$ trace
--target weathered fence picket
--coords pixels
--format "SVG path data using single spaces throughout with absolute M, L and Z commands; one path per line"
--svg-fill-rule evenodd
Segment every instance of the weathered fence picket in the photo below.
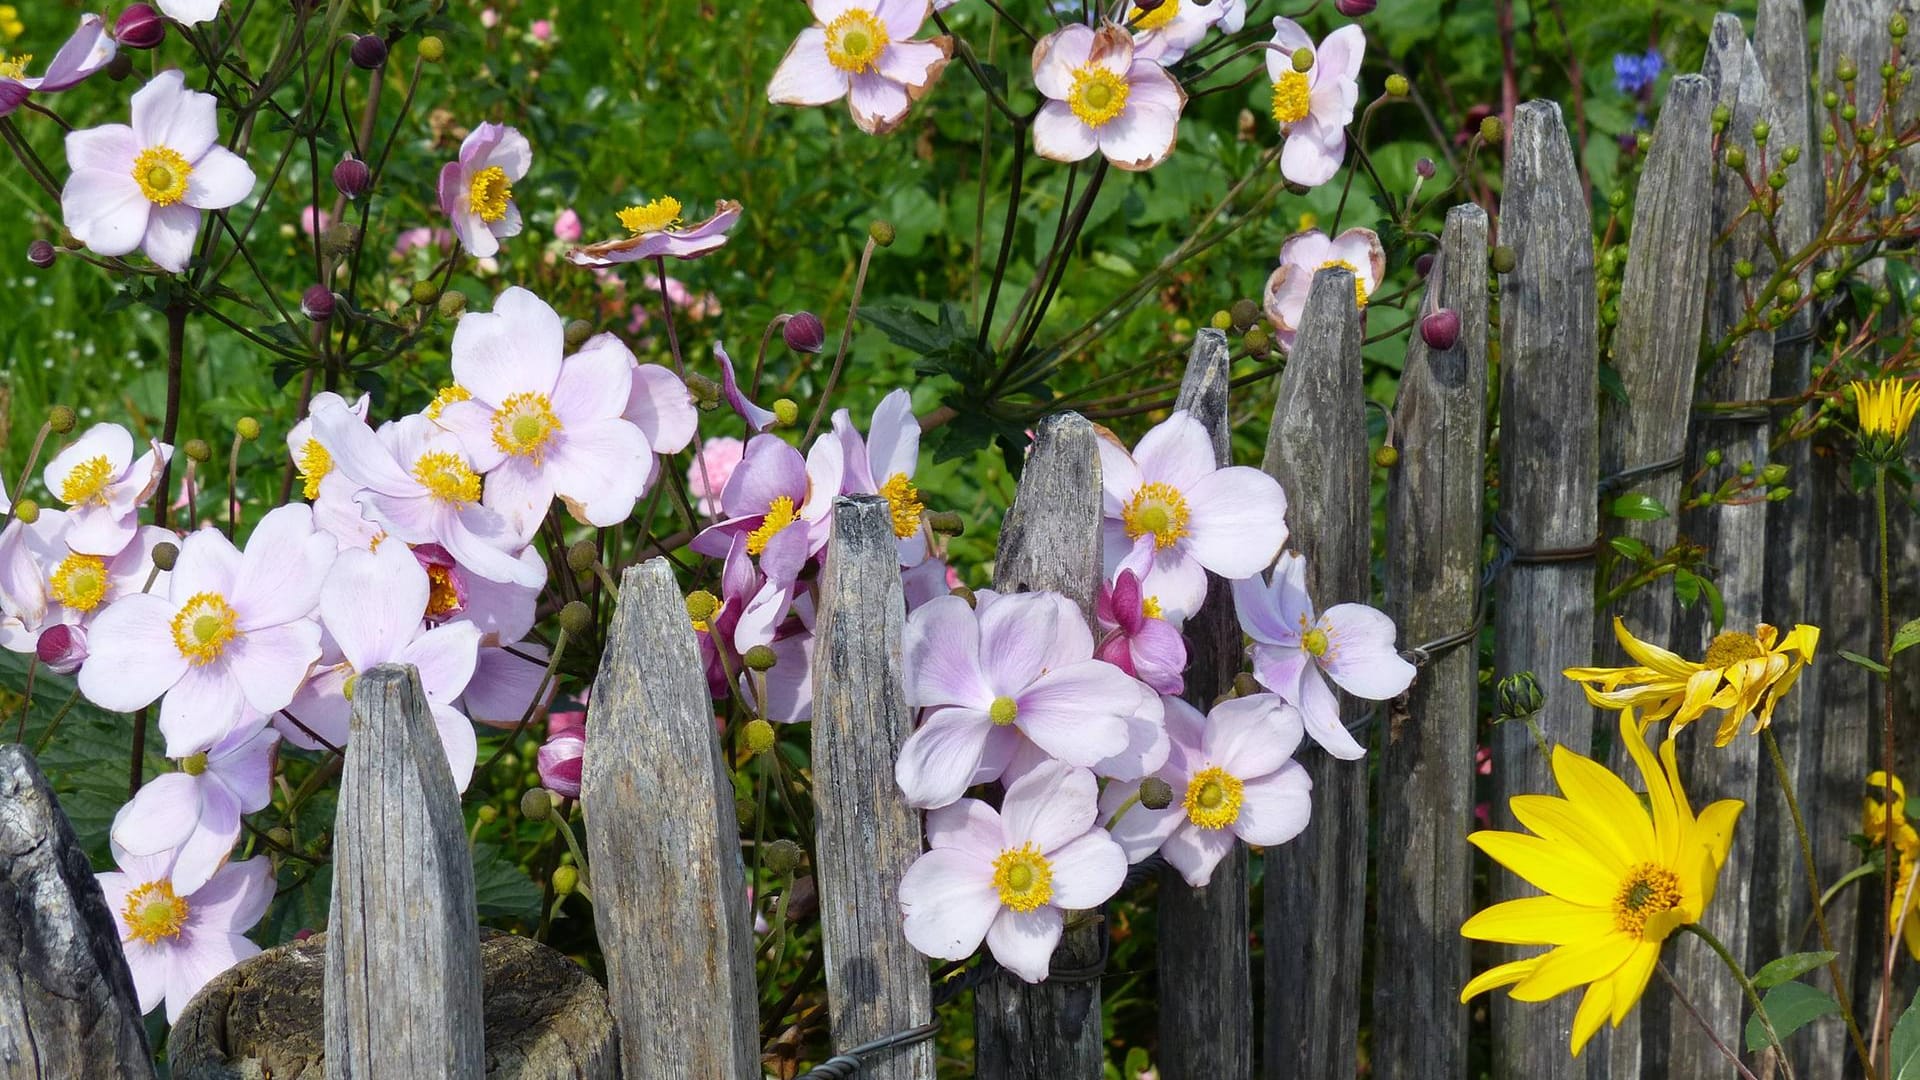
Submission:
M 1064 412 L 1039 423 L 1015 499 L 1004 520 L 994 571 L 994 586 L 1000 591 L 1053 590 L 1075 601 L 1090 624 L 1101 568 L 1100 533 L 1102 517 L 1101 475 L 1092 424 L 1078 414 Z M 1104 918 L 1092 917 L 1065 931 L 1053 958 L 1053 974 L 1045 982 L 1029 985 L 1002 971 L 982 983 L 976 991 L 976 1073 L 1019 1080 L 1098 1080 L 1104 1072 L 1101 990 L 1109 937 Z
M 842 1051 L 931 1021 L 931 994 L 925 959 L 905 940 L 896 893 L 900 880 L 922 849 L 920 815 L 901 798 L 894 777 L 894 762 L 914 723 L 903 680 L 903 633 L 905 605 L 890 505 L 883 497 L 843 496 L 835 501 L 831 541 L 821 579 L 813 683 L 813 772 L 817 806 L 816 845 L 821 928 L 834 1045 Z M 866 1063 L 862 1074 L 875 1080 L 933 1080 L 934 1044 L 924 1041 Z
M 1593 548 L 1597 531 L 1597 332 L 1591 223 L 1560 109 L 1553 101 L 1531 101 L 1516 109 L 1498 241 L 1515 253 L 1514 269 L 1501 277 L 1500 506 L 1496 521 L 1512 549 L 1496 584 L 1496 673 L 1503 678 L 1531 671 L 1545 692 L 1545 708 L 1536 718 L 1547 739 L 1589 753 L 1595 716 L 1578 689 L 1559 677 L 1565 667 L 1589 663 L 1593 654 Z M 1586 1064 L 1567 1055 L 1577 994 L 1538 1004 L 1519 1004 L 1496 993 L 1493 1003 L 1495 1075 L 1520 1080 L 1570 1080 L 1586 1075 Z M 1495 828 L 1516 828 L 1506 802 L 1511 795 L 1554 791 L 1548 763 L 1525 724 L 1513 721 L 1497 729 L 1493 767 Z M 1493 877 L 1497 900 L 1531 893 L 1515 876 L 1500 870 Z
M 623 1076 L 673 1080 L 757 1080 L 761 1075 L 752 934 L 732 784 L 726 775 L 704 672 L 682 594 L 667 559 L 657 558 L 627 570 L 590 704 L 582 787 L 596 926 L 606 959 L 608 989 L 619 1036 Z
M 472 865 L 457 791 L 416 670 L 407 666 L 383 665 L 358 674 L 354 685 L 351 741 L 342 775 L 334 843 L 330 931 L 326 945 L 325 1044 L 328 1080 L 393 1076 L 472 1080 L 485 1073 L 481 967 Z
M 1264 944 L 1266 1001 L 1264 1075 L 1271 1079 L 1354 1076 L 1356 1066 L 1367 871 L 1367 763 L 1341 761 L 1306 748 L 1301 758 L 1313 782 L 1311 824 L 1296 840 L 1265 852 Z M 1262 467 L 1287 490 L 1290 546 L 1307 559 L 1307 588 L 1318 609 L 1370 598 L 1369 466 L 1362 380 L 1361 331 L 1352 273 L 1335 267 L 1316 273 L 1287 368 L 1282 373 Z M 1352 729 L 1368 715 L 1371 706 L 1342 695 L 1342 718 Z
M 1161 873 L 1158 897 L 1159 1073 L 1168 1080 L 1249 1078 L 1253 1075 L 1252 992 L 1249 947 L 1248 856 L 1244 846 L 1238 845 L 1217 865 L 1208 886 L 1194 889 L 1171 866 Z M 1183 697 L 1203 713 L 1229 687 L 1244 661 L 1241 632 L 1235 617 L 1230 584 L 1210 574 L 1206 604 L 1185 623 L 1189 665 Z M 1197 333 L 1175 407 L 1187 410 L 1211 432 L 1217 465 L 1231 464 L 1231 428 L 1229 412 L 1230 352 L 1224 333 L 1208 328 Z
M 1383 777 L 1378 819 L 1377 908 L 1376 956 L 1396 958 L 1375 968 L 1373 1016 L 1393 1019 L 1375 1026 L 1372 1062 L 1380 1080 L 1419 1080 L 1434 1076 L 1465 1076 L 1468 1068 L 1468 1015 L 1457 999 L 1468 978 L 1469 952 L 1458 928 L 1471 913 L 1473 866 L 1460 852 L 1461 839 L 1474 828 L 1473 770 L 1478 724 L 1480 576 L 1487 384 L 1487 216 L 1471 204 L 1450 211 L 1422 309 L 1448 308 L 1458 313 L 1462 331 L 1451 349 L 1434 350 L 1412 334 L 1392 422 L 1400 457 L 1389 483 L 1386 597 L 1406 645 L 1441 641 L 1374 740 Z

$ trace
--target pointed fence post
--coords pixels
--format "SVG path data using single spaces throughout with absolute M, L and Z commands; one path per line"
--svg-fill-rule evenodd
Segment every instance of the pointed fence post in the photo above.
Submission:
M 623 1075 L 668 1080 L 760 1080 L 758 1021 L 750 919 L 732 784 L 727 775 L 698 648 L 670 562 L 657 557 L 624 572 L 618 604 L 590 702 L 582 787 L 596 929 L 604 950 L 611 1007 L 618 1031 Z
M 926 962 L 904 937 L 898 901 L 899 882 L 922 850 L 921 818 L 900 793 L 894 778 L 894 762 L 914 723 L 905 695 L 902 642 L 905 605 L 890 505 L 885 498 L 858 494 L 835 499 L 831 542 L 821 580 L 813 679 L 813 770 L 817 795 L 816 860 L 822 939 L 834 1046 L 839 1052 L 931 1021 L 931 992 Z M 935 1045 L 927 1040 L 866 1062 L 860 1074 L 873 1080 L 934 1080 Z
M 1559 676 L 1565 667 L 1592 662 L 1594 549 L 1597 530 L 1597 326 L 1591 222 L 1558 104 L 1533 100 L 1516 109 L 1498 240 L 1516 253 L 1515 267 L 1500 280 L 1501 356 L 1500 516 L 1495 523 L 1508 548 L 1496 591 L 1496 674 L 1502 678 L 1531 671 L 1545 693 L 1545 708 L 1536 719 L 1547 740 L 1590 754 L 1595 716 L 1580 690 Z M 1569 1056 L 1575 994 L 1542 1003 L 1517 1003 L 1496 992 L 1492 1001 L 1495 1076 L 1518 1080 L 1572 1080 L 1586 1075 L 1587 1065 Z M 1548 764 L 1526 725 L 1516 721 L 1496 728 L 1493 768 L 1495 827 L 1517 829 L 1507 803 L 1510 795 L 1555 792 Z M 1513 873 L 1496 867 L 1491 873 L 1496 900 L 1533 893 Z M 1493 949 L 1502 959 L 1538 950 Z
M 119 925 L 107 905 L 87 858 L 49 784 L 24 745 L 0 745 L 0 1075 L 30 1078 L 92 1077 L 145 1080 L 156 1075 L 133 983 L 119 944 Z
M 1640 495 L 1660 505 L 1666 516 L 1651 518 L 1602 517 L 1610 541 L 1640 544 L 1657 559 L 1674 545 L 1695 373 L 1708 294 L 1712 152 L 1712 90 L 1704 76 L 1686 73 L 1671 81 L 1637 190 L 1625 273 L 1611 345 L 1613 366 L 1619 375 L 1626 400 L 1603 396 L 1599 467 L 1610 483 L 1601 493 L 1603 504 Z M 1614 1080 L 1636 1080 L 1646 1068 L 1655 1076 L 1663 1069 L 1668 1021 L 1668 996 L 1649 994 L 1618 1028 L 1609 1027 L 1601 1036 Z M 1663 643 L 1671 640 L 1674 614 L 1671 578 L 1663 575 L 1602 610 L 1594 631 L 1597 662 L 1626 663 L 1611 626 L 1615 615 L 1642 638 Z M 1634 776 L 1624 745 L 1615 745 L 1611 764 L 1620 775 Z M 1547 676 L 1562 693 L 1570 686 L 1556 672 Z M 1619 571 L 1605 585 L 1616 585 L 1629 571 Z
M 1252 993 L 1249 948 L 1248 854 L 1244 844 L 1235 844 L 1204 888 L 1194 889 L 1170 866 L 1160 877 L 1158 911 L 1159 1050 L 1156 1065 L 1165 1080 L 1223 1080 L 1253 1076 Z M 1243 661 L 1242 637 L 1234 613 L 1230 584 L 1210 574 L 1207 601 L 1184 625 L 1190 656 L 1184 698 L 1204 713 L 1217 696 L 1229 688 Z M 1231 465 L 1229 405 L 1230 351 L 1223 332 L 1209 328 L 1198 331 L 1175 407 L 1189 411 L 1212 435 L 1217 465 Z
M 1076 413 L 1052 415 L 1039 423 L 1015 500 L 1004 519 L 995 566 L 994 586 L 1001 591 L 1052 590 L 1071 598 L 1090 622 L 1101 569 L 1100 535 L 1102 516 L 1101 476 L 1092 424 Z M 1109 929 L 1098 917 L 1065 933 L 1053 959 L 1053 975 L 1040 984 L 1027 984 L 1002 971 L 976 989 L 976 1075 L 1014 1080 L 1099 1080 L 1104 1070 L 1101 992 Z
M 1266 850 L 1263 931 L 1266 958 L 1265 1075 L 1271 1079 L 1354 1076 L 1356 1067 L 1366 885 L 1368 763 L 1337 760 L 1304 747 L 1301 757 L 1313 783 L 1311 821 L 1303 835 L 1280 847 Z M 1321 612 L 1338 603 L 1369 600 L 1370 547 L 1367 431 L 1362 383 L 1361 332 L 1352 273 L 1339 268 L 1316 273 L 1288 365 L 1282 375 L 1262 467 L 1287 490 L 1290 546 L 1306 558 L 1308 591 Z M 1371 705 L 1342 695 L 1342 720 L 1352 729 L 1368 715 Z
M 338 799 L 324 1001 L 326 1074 L 330 1080 L 368 1080 L 388 1076 L 478 1080 L 485 1072 L 480 951 L 472 864 L 457 791 L 417 673 L 411 666 L 383 665 L 359 674 L 354 685 L 351 731 Z
M 1464 849 L 1464 837 L 1474 829 L 1474 754 L 1478 730 L 1478 658 L 1487 381 L 1487 216 L 1477 205 L 1450 210 L 1422 310 L 1449 308 L 1460 316 L 1460 335 L 1451 349 L 1430 349 L 1418 333 L 1411 335 L 1393 422 L 1400 456 L 1388 483 L 1387 601 L 1406 645 L 1442 641 L 1427 658 L 1403 705 L 1396 704 L 1375 740 L 1382 776 L 1395 778 L 1380 791 L 1377 885 L 1378 920 L 1375 956 L 1393 959 L 1375 965 L 1373 1075 L 1384 1080 L 1468 1075 L 1468 1011 L 1458 1000 L 1468 976 L 1469 949 L 1458 928 L 1471 913 L 1473 866 Z

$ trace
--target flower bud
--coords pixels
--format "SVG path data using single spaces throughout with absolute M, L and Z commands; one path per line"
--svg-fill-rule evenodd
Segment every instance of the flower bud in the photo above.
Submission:
M 1497 117 L 1491 115 L 1481 120 L 1479 127 L 1479 134 L 1483 141 L 1490 143 L 1497 143 L 1502 139 L 1503 131 L 1501 120 Z
M 1788 466 L 1777 463 L 1766 465 L 1761 471 L 1761 481 L 1768 486 L 1776 486 L 1785 480 L 1788 474 Z
M 437 310 L 441 317 L 451 319 L 457 318 L 465 311 L 467 304 L 467 296 L 458 290 L 449 290 L 441 294 L 437 306 Z
M 701 624 L 709 624 L 721 607 L 721 601 L 711 592 L 704 590 L 698 590 L 685 597 L 685 608 L 691 621 Z
M 388 55 L 388 47 L 385 41 L 377 35 L 367 34 L 356 38 L 349 50 L 349 57 L 356 66 L 366 70 L 377 70 L 385 65 Z
M 123 81 L 131 75 L 133 70 L 132 57 L 129 52 L 117 52 L 107 64 L 106 71 L 110 80 L 116 82 Z
M 782 326 L 783 339 L 789 348 L 797 352 L 811 354 L 820 352 L 824 345 L 825 328 L 819 317 L 808 311 L 801 311 L 790 316 Z
M 1754 265 L 1750 260 L 1740 259 L 1733 264 L 1732 270 L 1737 279 L 1745 280 L 1751 277 L 1755 271 Z
M 1784 501 L 1792 495 L 1792 488 L 1784 486 L 1777 486 L 1769 490 L 1767 497 L 1769 501 L 1778 502 Z
M 419 305 L 424 306 L 437 303 L 440 293 L 438 287 L 433 281 L 424 279 L 415 282 L 412 286 L 410 295 L 413 302 Z
M 248 416 L 240 418 L 236 423 L 235 431 L 242 441 L 253 441 L 261 435 L 261 426 L 256 418 Z
M 750 751 L 757 756 L 770 752 L 774 748 L 776 741 L 776 733 L 771 723 L 764 719 L 756 718 L 747 724 L 745 730 L 745 741 Z
M 598 552 L 594 541 L 583 539 L 570 546 L 567 551 L 566 560 L 569 569 L 578 574 L 584 574 L 590 571 L 598 560 Z
M 1724 453 L 1716 448 L 1708 451 L 1704 457 L 1704 463 L 1709 468 L 1718 468 L 1724 461 Z
M 438 63 L 444 58 L 445 48 L 443 40 L 437 36 L 428 35 L 419 39 L 416 46 L 420 59 L 428 63 Z
M 1415 163 L 1414 168 L 1417 176 L 1423 180 L 1432 179 L 1437 175 L 1436 163 L 1430 158 L 1421 156 Z
M 177 560 L 179 549 L 174 542 L 164 541 L 155 545 L 150 554 L 152 563 L 157 569 L 171 572 Z
M 1311 70 L 1315 62 L 1315 51 L 1310 47 L 1303 46 L 1294 50 L 1290 56 L 1290 63 L 1293 70 L 1300 73 L 1305 73 Z
M 311 286 L 304 292 L 301 303 L 301 311 L 312 321 L 322 323 L 327 322 L 334 314 L 336 301 L 334 295 L 325 285 L 316 284 Z
M 27 259 L 33 266 L 43 269 L 50 267 L 54 264 L 57 254 L 57 249 L 49 242 L 43 239 L 36 239 L 29 244 L 27 250 Z
M 937 534 L 952 537 L 963 535 L 965 528 L 965 519 L 960 513 L 952 511 L 938 511 L 927 515 L 928 526 Z
M 58 404 L 51 407 L 48 411 L 46 422 L 52 432 L 58 434 L 65 434 L 72 431 L 77 423 L 77 414 L 70 406 Z
M 1496 689 L 1502 716 L 1520 718 L 1535 715 L 1544 707 L 1544 695 L 1537 679 L 1531 671 L 1522 671 L 1500 680 Z
M 1260 325 L 1255 325 L 1248 328 L 1242 338 L 1243 343 L 1248 350 L 1255 355 L 1265 355 L 1271 344 L 1271 336 L 1265 327 Z
M 1209 320 L 1209 326 L 1214 329 L 1222 331 L 1230 330 L 1233 325 L 1233 318 L 1230 311 L 1222 309 L 1213 313 Z
M 60 674 L 69 674 L 78 669 L 88 656 L 84 632 L 77 627 L 62 623 L 56 623 L 44 628 L 35 644 L 35 654 L 38 660 Z
M 555 895 L 562 896 L 571 894 L 578 887 L 579 872 L 576 867 L 569 865 L 562 865 L 555 868 L 550 879 Z
M 696 407 L 705 412 L 718 408 L 723 398 L 723 388 L 713 380 L 696 372 L 688 372 L 684 380 L 690 395 L 693 399 Z
M 737 797 L 735 802 L 736 816 L 738 824 L 743 830 L 753 828 L 756 821 L 757 809 L 752 799 L 744 797 Z
M 1435 260 L 1435 253 L 1430 252 L 1419 255 L 1414 259 L 1413 268 L 1418 278 L 1425 279 L 1430 272 Z
M 1232 695 L 1236 697 L 1248 697 L 1264 692 L 1264 688 L 1253 674 L 1244 671 L 1236 673 L 1231 684 Z
M 1140 805 L 1149 810 L 1163 810 L 1173 802 L 1173 792 L 1171 786 L 1163 779 L 1157 776 L 1149 776 L 1142 780 L 1139 790 Z
M 496 807 L 489 803 L 481 805 L 476 811 L 476 818 L 483 824 L 490 824 L 497 820 L 499 811 Z
M 1491 255 L 1491 265 L 1494 272 L 1503 274 L 1512 272 L 1517 264 L 1517 256 L 1513 248 L 1506 245 L 1499 245 L 1493 248 Z
M 566 346 L 570 349 L 577 349 L 582 345 L 593 335 L 594 329 L 591 323 L 583 319 L 573 319 L 566 324 L 564 335 Z
M 1746 168 L 1746 156 L 1742 148 L 1738 146 L 1729 146 L 1724 153 L 1724 161 L 1727 167 L 1737 171 Z
M 266 837 L 272 844 L 281 848 L 292 848 L 295 839 L 291 831 L 282 826 L 277 826 L 267 831 Z
M 896 235 L 895 227 L 889 222 L 882 220 L 876 220 L 869 226 L 869 237 L 874 244 L 881 247 L 888 247 L 893 243 Z
M 1262 310 L 1258 303 L 1248 298 L 1242 298 L 1233 302 L 1230 308 L 1233 329 L 1238 332 L 1244 332 L 1261 320 Z
M 1360 18 L 1374 11 L 1377 5 L 1375 0 L 1336 0 L 1335 7 L 1340 14 L 1349 18 Z
M 1843 83 L 1851 82 L 1858 77 L 1858 68 L 1852 59 L 1842 56 L 1836 65 L 1835 70 L 1836 77 Z
M 337 222 L 326 229 L 322 235 L 322 250 L 324 254 L 338 257 L 350 253 L 360 240 L 359 230 L 354 224 L 347 222 Z
M 117 19 L 112 36 L 120 47 L 126 49 L 151 49 L 160 45 L 166 37 L 166 21 L 146 3 L 136 3 L 125 9 Z
M 367 193 L 371 186 L 372 180 L 371 169 L 365 162 L 354 156 L 348 155 L 335 165 L 331 174 L 333 183 L 339 193 L 349 199 L 355 199 Z
M 749 669 L 760 672 L 765 672 L 776 666 L 778 658 L 774 651 L 770 646 L 763 644 L 758 644 L 747 650 L 743 657 L 744 662 Z
M 1398 449 L 1390 445 L 1383 445 L 1374 452 L 1373 461 L 1378 468 L 1389 469 L 1397 466 L 1400 456 Z
M 525 791 L 520 800 L 521 815 L 529 821 L 542 821 L 550 817 L 553 809 L 551 796 L 547 790 L 536 786 Z
M 799 406 L 792 399 L 783 397 L 775 401 L 772 407 L 778 425 L 784 427 L 793 425 L 798 422 Z
M 561 609 L 558 618 L 561 629 L 570 635 L 577 636 L 585 634 L 594 624 L 591 609 L 583 602 L 576 600 L 568 603 Z
M 1403 75 L 1396 73 L 1387 77 L 1384 84 L 1387 94 L 1392 97 L 1399 98 L 1407 96 L 1410 92 L 1410 84 L 1408 79 Z M 1498 120 L 1493 121 L 1495 126 L 1494 131 L 1498 131 Z M 1483 120 L 1482 127 L 1483 134 L 1486 130 L 1486 122 Z
M 201 463 L 210 461 L 212 453 L 210 445 L 203 439 L 194 438 L 187 440 L 183 447 L 183 451 L 190 460 Z
M 37 521 L 40 513 L 39 505 L 35 500 L 23 498 L 16 501 L 13 505 L 12 511 L 15 518 L 25 524 L 31 525 Z
M 1909 24 L 1907 18 L 1902 14 L 1895 13 L 1889 21 L 1888 28 L 1890 36 L 1896 40 L 1904 38 L 1909 30 Z
M 800 867 L 804 861 L 805 854 L 798 844 L 789 839 L 781 838 L 768 844 L 762 856 L 762 866 L 777 876 L 786 876 Z
M 1422 340 L 1428 347 L 1437 351 L 1444 351 L 1455 347 L 1461 327 L 1461 320 L 1458 312 L 1450 308 L 1440 308 L 1423 316 L 1419 323 L 1419 330 Z

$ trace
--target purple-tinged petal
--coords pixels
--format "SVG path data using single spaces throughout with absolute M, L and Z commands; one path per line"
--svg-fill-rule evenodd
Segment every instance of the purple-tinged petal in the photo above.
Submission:
M 981 759 L 994 726 L 985 711 L 964 708 L 945 708 L 932 711 L 918 729 L 903 743 L 896 764 L 896 781 L 910 805 L 932 809 L 952 803 L 964 793 Z
M 1322 616 L 1321 625 L 1328 637 L 1328 650 L 1320 660 L 1322 669 L 1343 689 L 1357 697 L 1373 700 L 1388 700 L 1404 692 L 1417 674 L 1414 666 L 1401 657 L 1395 647 L 1396 628 L 1390 617 L 1366 604 L 1346 603 L 1329 608 Z
M 1289 762 L 1273 774 L 1243 782 L 1240 813 L 1231 830 L 1251 844 L 1270 846 L 1287 842 L 1302 833 L 1310 822 L 1312 782 L 1305 769 L 1297 763 Z
M 769 82 L 767 93 L 769 101 L 775 104 L 806 106 L 824 105 L 846 96 L 849 86 L 847 74 L 832 64 L 827 55 L 825 29 L 815 26 L 802 31 L 792 44 Z
M 1002 907 L 992 883 L 992 866 L 956 849 L 937 849 L 921 855 L 902 876 L 898 891 L 906 938 L 922 954 L 943 959 L 962 960 L 976 951 Z
M 995 695 L 982 670 L 980 654 L 980 630 L 975 611 L 960 597 L 949 595 L 930 600 L 909 617 L 904 634 L 907 703 L 917 706 L 960 705 L 983 711 L 989 707 Z
M 1297 709 L 1287 704 L 1276 694 L 1267 693 L 1229 699 L 1214 706 L 1208 717 L 1202 747 L 1203 758 L 1243 781 L 1273 773 L 1284 765 L 1298 746 L 1303 730 L 1303 721 Z
M 1202 566 L 1229 580 L 1252 577 L 1268 567 L 1287 541 L 1286 498 L 1279 484 L 1259 469 L 1244 466 L 1223 468 L 1197 481 L 1186 490 L 1189 508 L 1187 548 Z
M 1073 765 L 1090 766 L 1124 750 L 1128 744 L 1127 719 L 1142 692 L 1137 681 L 1111 665 L 1092 659 L 1050 671 L 1030 684 L 1017 698 L 1017 723 L 1025 734 L 1051 755 Z
M 1029 983 L 1041 982 L 1049 975 L 1051 958 L 1061 936 L 1063 921 L 1061 909 L 1049 904 L 1024 913 L 1008 908 L 1000 909 L 987 932 L 987 943 L 996 962 Z
M 928 812 L 926 816 L 926 836 L 929 847 L 936 849 L 947 848 L 959 850 L 985 863 L 991 863 L 1003 850 L 1003 833 L 999 814 L 987 804 L 978 799 L 963 799 Z

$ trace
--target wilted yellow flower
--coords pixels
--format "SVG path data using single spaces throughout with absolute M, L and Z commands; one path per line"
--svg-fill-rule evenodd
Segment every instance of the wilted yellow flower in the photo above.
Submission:
M 1564 669 L 1563 675 L 1582 683 L 1589 701 L 1596 706 L 1613 710 L 1639 709 L 1643 726 L 1670 719 L 1669 739 L 1709 709 L 1722 710 L 1715 746 L 1726 746 L 1738 732 L 1742 719 L 1757 712 L 1755 730 L 1769 725 L 1774 708 L 1814 656 L 1820 632 L 1818 627 L 1800 623 L 1782 640 L 1776 627 L 1760 623 L 1753 634 L 1727 630 L 1713 639 L 1702 661 L 1694 662 L 1633 636 L 1617 616 L 1614 621 L 1615 636 L 1636 665 L 1616 668 L 1582 667 Z
M 1695 817 L 1681 783 L 1672 739 L 1661 742 L 1658 763 L 1630 709 L 1622 710 L 1620 735 L 1646 785 L 1646 807 L 1632 788 L 1601 765 L 1560 745 L 1553 750 L 1552 767 L 1563 797 L 1524 794 L 1510 799 L 1511 812 L 1532 834 L 1478 831 L 1468 841 L 1547 894 L 1498 903 L 1474 915 L 1460 929 L 1464 937 L 1509 944 L 1554 946 L 1546 953 L 1496 966 L 1468 982 L 1460 1000 L 1506 985 L 1514 1001 L 1543 1001 L 1585 984 L 1587 988 L 1573 1022 L 1571 1050 L 1576 1057 L 1605 1021 L 1618 1026 L 1642 996 L 1665 939 L 1681 926 L 1698 921 L 1712 899 L 1743 803 L 1733 799 L 1713 803 Z
M 1898 928 L 1910 954 L 1920 960 L 1920 896 L 1908 885 L 1914 874 L 1916 857 L 1920 857 L 1920 835 L 1909 822 L 1905 811 L 1906 797 L 1904 786 L 1898 778 L 1876 769 L 1866 777 L 1867 793 L 1863 799 L 1863 833 L 1876 849 L 1884 844 L 1890 827 L 1893 831 L 1893 844 L 1897 854 L 1894 882 L 1894 900 L 1887 914 L 1889 933 Z M 1903 926 L 1901 917 L 1903 910 L 1907 914 Z

